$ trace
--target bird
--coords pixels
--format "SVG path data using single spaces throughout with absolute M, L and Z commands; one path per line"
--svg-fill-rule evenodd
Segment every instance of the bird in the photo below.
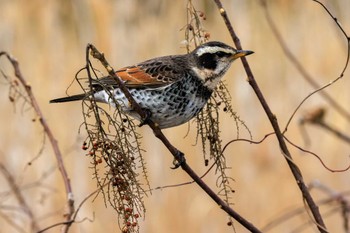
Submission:
M 198 46 L 191 53 L 158 57 L 116 70 L 115 74 L 120 78 L 129 91 L 131 95 L 141 108 L 146 110 L 149 120 L 153 121 L 160 129 L 164 129 L 177 126 L 187 122 L 197 115 L 202 109 L 208 101 L 219 82 L 229 68 L 232 62 L 238 58 L 252 54 L 253 52 L 249 50 L 238 50 L 222 42 L 215 41 L 211 41 Z M 141 119 L 141 116 L 135 111 L 122 91 L 118 88 L 118 84 L 112 76 L 107 76 L 97 79 L 93 79 L 91 83 L 92 87 L 89 92 L 50 100 L 50 103 L 60 103 L 94 98 L 96 102 L 106 103 L 115 108 L 117 103 L 123 112 L 138 120 L 143 123 L 145 119 Z

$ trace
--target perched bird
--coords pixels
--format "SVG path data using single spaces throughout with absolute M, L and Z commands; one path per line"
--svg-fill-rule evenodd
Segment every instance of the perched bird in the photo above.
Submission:
M 252 51 L 244 50 L 237 50 L 221 42 L 216 42 L 212 41 L 201 45 L 191 52 L 187 54 L 158 57 L 130 66 L 117 70 L 116 73 L 124 83 L 135 100 L 141 107 L 149 112 L 149 118 L 161 128 L 167 128 L 176 126 L 187 122 L 199 113 L 207 102 L 219 82 L 234 60 L 240 57 L 254 53 Z M 55 103 L 81 100 L 93 97 L 98 102 L 107 103 L 115 107 L 115 103 L 119 104 L 122 111 L 135 118 L 142 121 L 139 116 L 133 109 L 125 96 L 118 86 L 113 77 L 107 76 L 92 82 L 92 92 L 55 99 L 51 100 L 50 103 Z

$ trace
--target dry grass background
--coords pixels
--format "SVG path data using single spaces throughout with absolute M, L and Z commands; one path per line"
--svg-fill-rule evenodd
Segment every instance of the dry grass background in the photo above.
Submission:
M 0 1 L 0 50 L 6 50 L 18 59 L 22 72 L 31 84 L 48 123 L 52 128 L 62 150 L 77 204 L 96 188 L 90 167 L 90 160 L 80 148 L 85 137 L 83 130 L 79 135 L 78 130 L 82 122 L 81 105 L 77 103 L 50 105 L 48 100 L 65 95 L 65 90 L 75 74 L 85 63 L 85 47 L 87 43 L 92 43 L 105 53 L 108 60 L 116 68 L 161 55 L 185 53 L 180 43 L 184 38 L 184 32 L 179 30 L 186 24 L 186 1 L 137 0 L 121 1 L 102 0 L 80 1 L 25 1 L 15 0 L 11 1 Z M 0 162 L 6 166 L 20 186 L 41 227 L 61 221 L 65 199 L 64 188 L 50 145 L 45 141 L 43 153 L 28 167 L 27 163 L 37 156 L 43 144 L 43 133 L 37 120 L 32 123 L 33 113 L 20 105 L 13 106 L 8 99 L 8 86 L 0 85 L 1 122 L 0 127 Z M 272 136 L 258 146 L 242 142 L 231 145 L 226 153 L 235 182 L 234 208 L 259 228 L 286 211 L 303 205 L 301 195 L 281 154 L 276 139 Z M 248 59 L 257 80 L 270 106 L 277 117 L 281 126 L 285 125 L 292 112 L 303 98 L 313 90 L 304 80 L 284 55 L 268 27 L 259 1 L 225 0 L 223 3 L 244 47 L 256 52 Z M 319 6 L 311 1 L 299 0 L 292 1 L 270 0 L 269 4 L 271 15 L 292 51 L 320 84 L 325 84 L 339 75 L 346 59 L 346 42 L 337 29 L 334 23 Z M 228 217 L 195 185 L 154 191 L 145 201 L 147 211 L 145 220 L 141 225 L 141 232 L 233 232 L 226 224 Z M 234 108 L 250 128 L 255 141 L 272 131 L 271 127 L 254 94 L 245 79 L 245 74 L 240 62 L 236 62 L 225 77 L 232 95 Z M 145 149 L 151 186 L 155 187 L 187 181 L 188 177 L 180 170 L 171 170 L 172 157 L 162 144 L 155 139 L 150 129 L 144 127 L 139 130 L 144 136 L 143 144 Z M 92 202 L 88 200 L 79 213 L 79 220 L 86 218 L 94 220 L 74 224 L 70 232 L 119 232 L 115 211 L 105 206 L 100 195 Z M 321 156 L 324 162 L 332 168 L 343 168 L 349 164 L 349 146 L 316 127 L 307 126 L 312 142 L 309 149 Z M 300 152 L 291 147 L 291 151 L 307 182 L 317 180 L 337 191 L 349 190 L 349 172 L 330 173 L 312 156 Z M 188 162 L 200 174 L 206 170 L 203 163 L 200 146 L 192 146 L 195 142 L 194 132 L 184 139 L 189 125 L 185 125 L 164 131 L 170 140 L 186 154 Z M 205 12 L 207 17 L 204 27 L 211 33 L 211 39 L 233 44 L 213 2 L 209 1 L 193 1 L 197 8 Z M 14 197 L 6 195 L 9 188 L 4 178 L 0 175 L 0 232 L 16 232 L 1 216 L 6 215 L 16 219 L 18 225 L 27 227 L 28 219 L 17 210 L 1 210 L 1 206 L 16 206 Z M 329 94 L 350 112 L 349 71 L 346 71 L 345 78 L 328 89 Z M 325 2 L 350 34 L 350 2 L 346 0 Z M 349 122 L 330 108 L 326 118 L 331 124 L 345 132 L 350 130 Z M 268 232 L 289 232 L 308 218 L 303 214 Z M 232 120 L 224 117 L 222 121 L 222 134 L 224 143 L 230 140 L 236 133 Z M 324 218 L 331 232 L 342 232 L 342 221 L 339 213 Z M 287 134 L 297 144 L 304 145 L 296 119 L 292 123 Z M 321 97 L 315 95 L 302 107 L 301 111 L 320 105 L 329 107 Z M 317 201 L 328 196 L 317 190 L 311 192 Z M 211 173 L 205 179 L 211 186 L 215 187 L 215 176 Z M 12 74 L 11 68 L 1 59 L 1 67 L 8 74 Z M 235 224 L 237 232 L 248 232 L 239 225 Z M 27 185 L 39 180 L 41 184 L 32 188 Z M 321 206 L 322 213 L 331 207 Z M 302 232 L 315 232 L 310 227 Z M 47 232 L 59 232 L 57 227 Z M 71 94 L 79 89 L 72 87 Z M 25 232 L 31 231 L 26 227 Z

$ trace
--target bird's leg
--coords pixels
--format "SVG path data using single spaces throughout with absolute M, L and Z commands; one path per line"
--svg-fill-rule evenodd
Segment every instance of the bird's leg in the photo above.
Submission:
M 180 151 L 178 149 L 176 153 L 174 156 L 175 157 L 173 163 L 174 167 L 171 167 L 171 169 L 176 169 L 180 167 L 180 166 L 186 162 L 186 160 L 184 155 L 185 154 Z
M 149 109 L 143 108 L 142 109 L 145 114 L 145 117 L 142 117 L 140 121 L 139 127 L 143 127 L 141 126 L 148 124 L 150 119 L 152 115 L 152 113 Z

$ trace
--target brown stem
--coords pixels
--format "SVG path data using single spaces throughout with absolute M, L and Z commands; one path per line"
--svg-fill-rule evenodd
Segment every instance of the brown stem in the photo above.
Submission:
M 248 77 L 248 81 L 258 98 L 275 132 L 281 150 L 290 168 L 290 169 L 303 196 L 303 197 L 308 205 L 313 216 L 316 222 L 318 230 L 324 233 L 328 232 L 325 225 L 321 215 L 318 207 L 311 196 L 305 183 L 304 182 L 301 172 L 297 166 L 294 162 L 285 142 L 278 123 L 276 116 L 272 112 L 265 99 L 256 81 L 248 63 L 246 58 L 242 56 L 241 60 Z M 214 0 L 227 27 L 228 31 L 229 31 L 237 49 L 242 49 L 241 43 L 232 26 L 224 8 L 220 0 Z
M 261 4 L 262 4 L 267 22 L 269 25 L 271 30 L 283 51 L 285 55 L 295 67 L 302 76 L 315 90 L 304 99 L 293 113 L 290 118 L 286 126 L 284 131 L 288 131 L 286 130 L 297 111 L 305 101 L 313 95 L 317 93 L 321 95 L 330 105 L 344 117 L 348 120 L 350 120 L 350 113 L 343 107 L 333 98 L 324 90 L 329 86 L 340 80 L 343 76 L 349 61 L 349 51 L 347 57 L 346 62 L 343 70 L 339 76 L 334 80 L 325 85 L 321 86 L 315 79 L 298 60 L 296 56 L 292 53 L 291 49 L 287 45 L 287 44 L 280 33 L 269 12 L 268 9 L 266 0 L 261 0 Z M 347 38 L 346 33 L 338 23 L 339 27 L 342 31 Z M 321 2 L 315 1 L 323 6 Z M 347 49 L 349 50 L 349 44 Z M 328 12 L 332 17 L 332 15 Z
M 327 123 L 323 121 L 319 121 L 321 122 L 317 122 L 316 124 L 332 133 L 339 138 L 344 141 L 350 144 L 350 136 L 345 134 L 331 126 Z
M 36 221 L 34 214 L 28 205 L 25 199 L 14 178 L 2 163 L 0 163 L 0 169 L 8 183 L 11 189 L 21 208 L 29 218 L 31 222 L 31 227 L 32 231 L 37 231 L 39 230 L 39 226 Z
M 30 103 L 34 110 L 38 116 L 41 124 L 44 129 L 44 131 L 48 137 L 54 152 L 57 162 L 58 167 L 64 182 L 66 194 L 67 195 L 66 212 L 64 216 L 68 222 L 71 218 L 71 217 L 74 212 L 74 202 L 72 189 L 68 175 L 64 165 L 61 152 L 58 146 L 57 140 L 55 138 L 45 119 L 33 93 L 31 86 L 27 83 L 22 74 L 20 70 L 18 62 L 6 52 L 0 52 L 0 56 L 5 55 L 12 65 L 15 71 L 15 75 L 21 83 L 30 99 Z M 68 232 L 70 225 L 68 224 L 62 228 L 62 232 Z

